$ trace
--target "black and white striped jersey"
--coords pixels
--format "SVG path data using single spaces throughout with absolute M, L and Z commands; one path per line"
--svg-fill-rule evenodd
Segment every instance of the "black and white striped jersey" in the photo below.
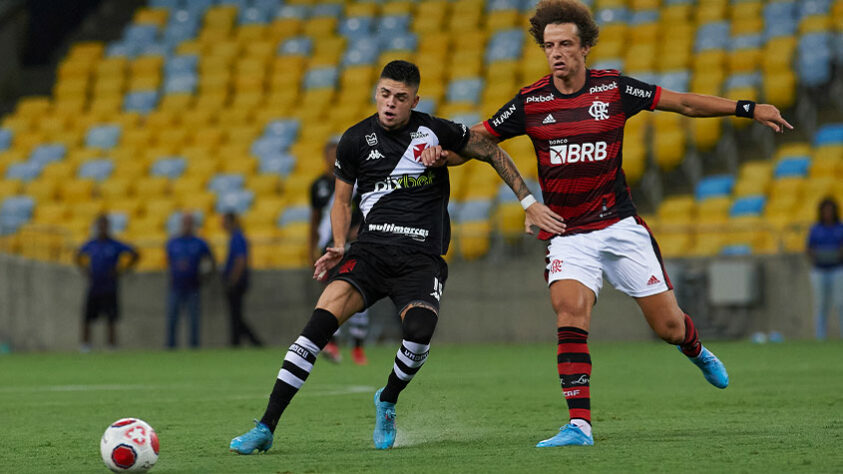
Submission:
M 465 126 L 413 110 L 408 125 L 399 130 L 387 131 L 378 122 L 376 113 L 348 129 L 343 135 L 338 146 L 335 174 L 338 178 L 351 184 L 357 183 L 357 191 L 361 196 L 360 208 L 364 219 L 358 238 L 360 242 L 407 246 L 426 253 L 441 255 L 447 252 L 450 240 L 450 221 L 447 209 L 450 189 L 447 167 L 427 168 L 421 162 L 421 152 L 428 147 L 439 145 L 448 150 L 461 151 L 468 141 L 469 131 Z

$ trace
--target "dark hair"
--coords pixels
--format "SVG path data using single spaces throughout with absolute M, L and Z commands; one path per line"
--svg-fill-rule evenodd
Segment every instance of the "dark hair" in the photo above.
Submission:
M 529 20 L 531 25 L 529 32 L 540 46 L 544 44 L 544 28 L 549 24 L 574 23 L 577 27 L 582 46 L 595 46 L 599 35 L 599 29 L 588 7 L 578 0 L 541 0 L 537 5 L 535 13 Z
M 833 219 L 835 223 L 840 223 L 840 219 L 839 210 L 838 206 L 835 200 L 830 195 L 821 201 L 818 206 L 818 221 L 821 222 L 823 221 L 823 209 L 827 206 L 831 206 L 832 209 Z
M 388 63 L 383 69 L 379 78 L 384 78 L 394 80 L 405 84 L 411 87 L 418 87 L 420 84 L 420 73 L 418 68 L 415 64 L 402 60 L 395 60 Z
M 238 217 L 236 213 L 229 211 L 223 214 L 224 219 L 229 220 L 232 222 L 236 223 L 238 221 Z

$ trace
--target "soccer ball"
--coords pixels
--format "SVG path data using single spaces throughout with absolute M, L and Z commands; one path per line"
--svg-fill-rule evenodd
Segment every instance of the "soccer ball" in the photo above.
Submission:
M 115 472 L 145 472 L 153 467 L 158 460 L 159 442 L 157 435 L 152 427 L 142 420 L 135 418 L 123 418 L 112 423 L 105 431 L 102 437 L 100 446 L 102 459 L 108 468 Z

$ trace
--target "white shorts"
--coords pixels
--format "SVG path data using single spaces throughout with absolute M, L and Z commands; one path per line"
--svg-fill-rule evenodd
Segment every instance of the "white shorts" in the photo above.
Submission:
M 558 280 L 576 280 L 592 290 L 597 298 L 602 285 L 604 272 L 608 281 L 617 289 L 633 297 L 644 297 L 664 292 L 673 288 L 665 271 L 656 242 L 649 230 L 638 217 L 628 217 L 606 228 L 586 233 L 554 237 L 549 241 L 547 258 L 546 279 L 549 285 Z

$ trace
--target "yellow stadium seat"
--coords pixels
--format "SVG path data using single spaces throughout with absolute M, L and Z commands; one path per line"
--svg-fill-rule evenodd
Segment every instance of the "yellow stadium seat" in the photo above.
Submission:
M 212 192 L 202 191 L 202 192 L 181 194 L 180 198 L 178 200 L 178 205 L 183 209 L 187 209 L 195 211 L 202 211 L 206 216 L 212 211 L 217 198 Z
M 749 73 L 757 70 L 761 59 L 761 50 L 757 48 L 746 48 L 744 49 L 739 49 L 729 53 L 728 58 L 729 71 L 733 74 Z
M 18 180 L 0 180 L 0 199 L 20 194 L 23 189 L 22 181 Z
M 125 75 L 129 64 L 127 58 L 123 57 L 108 57 L 110 58 L 105 58 L 99 61 L 96 66 L 96 75 L 99 77 L 116 77 Z
M 90 225 L 94 220 L 98 216 L 105 211 L 105 204 L 103 200 L 96 200 L 92 199 L 90 200 L 74 202 L 70 207 L 70 211 L 73 217 L 73 219 Z
M 795 103 L 796 97 L 796 77 L 792 70 L 784 69 L 779 71 L 764 73 L 762 81 L 762 89 L 765 101 L 778 107 L 783 109 L 791 107 Z
M 816 151 L 811 163 L 810 172 L 810 178 L 819 177 L 837 177 L 838 180 L 843 172 L 843 153 L 836 155 L 829 154 L 824 156 L 820 156 Z
M 694 235 L 690 232 L 665 232 L 657 234 L 657 240 L 660 252 L 663 258 L 679 258 L 687 256 L 690 252 L 694 245 Z
M 255 175 L 251 176 L 247 179 L 246 186 L 254 192 L 256 196 L 271 195 L 277 194 L 280 190 L 280 179 L 278 175 L 264 174 L 266 175 Z
M 695 13 L 695 19 L 697 24 L 703 24 L 723 20 L 726 16 L 726 4 L 717 2 L 708 2 L 697 7 Z
M 843 185 L 834 175 L 831 176 L 821 176 L 811 177 L 807 179 L 804 185 L 803 190 L 802 200 L 805 205 L 809 205 L 817 206 L 821 200 L 833 194 L 835 186 L 840 187 Z
M 171 127 L 179 121 L 178 111 L 162 110 L 159 109 L 149 113 L 145 119 L 145 126 L 152 129 L 166 129 Z
M 631 73 L 640 72 L 646 72 L 654 70 L 656 51 L 656 45 L 653 43 L 632 44 L 628 49 L 624 57 L 625 70 Z
M 337 18 L 331 17 L 315 17 L 305 22 L 303 29 L 303 34 L 309 36 L 316 38 L 332 38 L 335 33 L 338 21 Z
M 253 44 L 257 44 L 266 38 L 269 33 L 269 29 L 268 25 L 258 24 L 247 24 L 245 25 L 240 25 L 235 31 L 235 37 L 236 41 L 247 48 Z
M 162 27 L 166 24 L 169 14 L 169 9 L 163 8 L 141 8 L 136 10 L 132 21 L 137 24 L 151 24 Z
M 219 162 L 215 159 L 208 159 L 206 160 L 194 160 L 189 164 L 186 176 L 199 177 L 206 179 L 218 171 L 220 167 Z
M 59 189 L 58 183 L 61 178 L 53 177 L 46 177 L 42 176 L 41 178 L 28 182 L 25 188 L 25 194 L 30 196 L 40 203 L 53 201 L 57 198 Z
M 770 195 L 777 197 L 787 195 L 791 195 L 797 198 L 801 197 L 806 180 L 803 178 L 794 177 L 792 178 L 781 178 L 772 181 L 770 192 Z
M 211 173 L 199 175 L 191 164 L 189 167 L 190 171 L 178 178 L 174 179 L 171 183 L 171 193 L 176 196 L 189 196 L 193 194 L 199 194 L 205 191 L 207 181 Z
M 52 203 L 40 203 L 35 207 L 34 222 L 41 224 L 60 224 L 64 223 L 69 213 L 68 205 L 66 203 L 58 202 Z
M 831 28 L 832 24 L 831 17 L 828 15 L 816 14 L 818 15 L 809 15 L 802 18 L 799 23 L 799 33 L 804 35 L 810 33 L 826 32 Z
M 133 197 L 125 196 L 126 195 L 104 200 L 107 212 L 118 212 L 125 213 L 130 219 L 134 216 L 139 215 L 142 208 L 142 201 Z
M 474 260 L 487 254 L 489 250 L 490 244 L 491 223 L 488 221 L 474 221 L 460 223 L 456 225 L 456 240 L 459 246 L 459 254 L 466 260 Z
M 169 178 L 158 176 L 148 176 L 139 178 L 134 183 L 134 194 L 139 198 L 144 199 L 161 196 L 168 194 L 170 186 Z
M 809 156 L 813 153 L 810 144 L 802 142 L 798 142 L 796 143 L 789 143 L 779 146 L 775 155 L 775 159 L 778 160 L 785 157 L 802 156 Z
M 93 196 L 94 183 L 92 180 L 84 179 L 78 179 L 64 182 L 59 187 L 59 196 L 62 200 L 74 202 L 85 201 L 90 200 Z
M 432 32 L 441 31 L 443 26 L 444 20 L 450 9 L 448 1 L 440 0 L 432 1 L 423 2 L 417 5 L 415 17 L 413 17 L 412 26 L 413 31 L 420 33 L 425 32 Z
M 684 4 L 666 5 L 660 8 L 661 15 L 660 18 L 663 22 L 680 23 L 684 23 L 690 21 L 694 5 L 689 3 Z
M 28 96 L 20 99 L 15 108 L 15 113 L 17 116 L 26 117 L 32 119 L 39 119 L 49 112 L 51 105 L 50 98 L 43 96 Z
M 186 128 L 169 128 L 159 130 L 157 134 L 156 141 L 159 146 L 176 150 L 182 147 L 187 141 L 189 130 Z
M 683 160 L 685 149 L 685 134 L 681 116 L 675 114 L 661 113 L 657 113 L 654 118 L 654 127 L 653 152 L 656 163 L 664 170 L 672 170 Z
M 176 210 L 176 203 L 173 199 L 161 197 L 142 199 L 142 206 L 145 216 L 150 217 L 156 217 L 166 219 L 172 212 Z
M 492 32 L 500 30 L 518 27 L 521 19 L 520 13 L 516 10 L 502 10 L 490 12 L 485 19 L 485 26 L 487 30 Z
M 194 100 L 194 95 L 187 93 L 171 93 L 163 96 L 159 105 L 160 110 L 174 111 L 178 111 L 180 112 L 190 108 L 193 104 Z

